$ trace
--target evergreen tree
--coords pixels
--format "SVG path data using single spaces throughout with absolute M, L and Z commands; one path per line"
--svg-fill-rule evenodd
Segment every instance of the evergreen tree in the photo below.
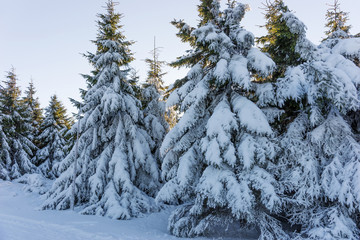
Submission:
M 169 231 L 176 236 L 194 236 L 220 230 L 219 227 L 234 225 L 239 229 L 257 227 L 260 231 L 259 239 L 287 239 L 286 235 L 282 230 L 281 224 L 272 215 L 280 209 L 281 204 L 280 197 L 276 194 L 277 182 L 270 170 L 274 164 L 275 146 L 271 139 L 272 132 L 266 116 L 252 100 L 257 86 L 252 81 L 252 77 L 256 74 L 263 76 L 269 75 L 275 68 L 274 62 L 253 46 L 254 35 L 239 26 L 248 6 L 230 1 L 226 10 L 221 11 L 219 1 L 213 1 L 201 1 L 201 6 L 206 5 L 208 9 L 206 17 L 202 18 L 197 28 L 185 27 L 179 29 L 178 36 L 190 43 L 194 49 L 187 55 L 180 58 L 172 65 L 192 67 L 181 87 L 175 89 L 168 99 L 168 106 L 177 104 L 184 113 L 178 123 L 166 136 L 161 148 L 164 158 L 162 165 L 162 176 L 167 182 L 157 195 L 157 201 L 182 205 L 175 210 L 169 219 Z
M 0 109 L 0 179 L 9 180 L 10 180 L 10 173 L 11 165 L 10 150 L 9 141 L 5 132 L 3 128 L 5 122 L 4 118 L 7 117 L 2 113 L 2 109 Z M 2 99 L 3 90 L 1 87 L 0 94 L 0 99 Z
M 164 61 L 160 61 L 159 58 L 159 49 L 156 45 L 155 38 L 154 39 L 154 48 L 151 52 L 152 58 L 148 58 L 144 60 L 148 64 L 149 70 L 147 74 L 146 84 L 143 85 L 143 87 L 153 86 L 155 87 L 157 92 L 162 93 L 165 89 L 163 80 L 163 76 L 167 73 L 162 72 L 162 67 L 166 64 Z
M 325 32 L 327 37 L 323 40 L 323 45 L 333 49 L 334 52 L 342 55 L 347 58 L 351 60 L 360 68 L 359 58 L 360 60 L 360 38 L 359 34 L 352 36 L 349 31 L 351 26 L 347 25 L 347 21 L 349 20 L 347 12 L 343 12 L 340 8 L 340 4 L 338 0 L 334 0 L 334 4 L 327 10 L 326 17 L 326 27 L 329 29 Z
M 76 171 L 76 179 L 75 200 L 77 205 L 85 207 L 81 213 L 102 215 L 117 219 L 128 219 L 157 209 L 153 198 L 159 187 L 159 173 L 157 163 L 151 152 L 152 139 L 143 128 L 143 119 L 140 101 L 136 98 L 132 87 L 128 80 L 129 64 L 133 59 L 129 47 L 133 42 L 127 41 L 121 30 L 120 20 L 121 15 L 115 12 L 115 4 L 111 0 L 107 3 L 106 14 L 99 14 L 97 41 L 93 41 L 97 47 L 96 53 L 88 56 L 88 60 L 95 69 L 93 78 L 93 84 L 85 93 L 83 106 L 79 109 L 83 115 L 82 119 L 75 124 L 74 128 L 80 128 L 81 135 L 78 141 L 79 156 L 74 155 L 77 151 L 75 146 L 59 165 L 60 176 L 54 183 L 44 204 L 44 208 L 66 209 L 70 207 L 72 192 L 70 186 L 73 182 L 74 167 Z
M 266 82 L 268 87 L 262 89 L 275 89 L 275 84 L 278 78 L 284 77 L 287 68 L 291 66 L 296 66 L 304 62 L 304 60 L 296 49 L 298 40 L 300 36 L 300 34 L 296 32 L 291 32 L 283 16 L 291 13 L 290 9 L 284 4 L 283 0 L 274 0 L 273 2 L 267 1 L 265 5 L 265 14 L 266 24 L 262 27 L 265 27 L 267 31 L 267 35 L 258 38 L 257 41 L 261 46 L 261 50 L 269 55 L 274 61 L 276 65 L 276 68 L 272 75 L 265 78 L 261 77 L 257 77 L 257 81 Z M 269 91 L 265 91 L 266 94 L 259 94 L 260 98 L 258 102 L 259 106 L 263 107 L 263 110 L 271 110 L 270 112 L 277 113 L 272 117 L 272 126 L 280 132 L 284 132 L 288 123 L 292 121 L 295 117 L 300 108 L 301 102 L 297 102 L 291 99 L 286 99 L 286 102 L 280 107 L 273 100 L 273 92 Z M 269 95 L 270 99 L 266 96 Z
M 339 1 L 335 0 L 333 5 L 331 5 L 327 12 L 326 16 L 328 31 L 326 32 L 327 38 L 324 39 L 322 44 L 332 49 L 333 52 L 342 55 L 346 58 L 352 61 L 356 65 L 360 68 L 360 40 L 359 36 L 352 36 L 349 31 L 350 26 L 346 24 L 348 20 L 348 13 L 341 11 Z M 348 121 L 350 122 L 353 129 L 357 135 L 358 142 L 360 142 L 360 111 L 354 111 L 348 112 Z M 358 87 L 358 98 L 360 102 L 360 87 Z
M 360 37 L 354 37 L 350 36 L 349 38 L 343 39 L 339 38 L 335 38 L 329 39 L 323 42 L 323 45 L 331 47 L 333 53 L 340 54 L 346 58 L 350 60 L 360 69 Z M 360 142 L 360 110 L 356 110 L 348 112 L 348 121 L 350 122 L 353 129 L 357 135 L 358 142 Z M 360 102 L 360 86 L 357 87 L 358 93 L 358 98 Z M 356 75 L 358 72 L 348 72 Z M 336 42 L 336 44 L 332 43 Z
M 176 125 L 179 120 L 179 117 L 181 114 L 177 105 L 175 105 L 171 106 L 167 104 L 167 101 L 172 92 L 176 90 L 177 88 L 181 87 L 183 83 L 188 80 L 187 79 L 185 76 L 185 78 L 178 80 L 175 81 L 174 84 L 172 84 L 168 86 L 165 87 L 165 91 L 163 93 L 163 101 L 165 101 L 165 108 L 166 110 L 165 115 L 165 119 L 169 127 L 169 129 L 171 129 Z
M 58 99 L 56 95 L 52 95 L 49 105 L 45 110 L 45 117 L 43 122 L 41 125 L 41 133 L 38 138 L 41 144 L 41 148 L 38 150 L 36 155 L 37 163 L 41 172 L 47 177 L 52 179 L 58 176 L 57 172 L 55 168 L 56 164 L 63 160 L 68 152 L 69 143 L 67 137 L 66 139 L 66 134 L 70 127 L 70 120 L 67 116 L 65 107 L 62 104 Z
M 179 30 L 176 36 L 180 38 L 182 42 L 188 43 L 194 49 L 200 46 L 196 46 L 196 39 L 191 33 L 195 28 L 188 25 L 182 20 L 174 20 L 170 23 L 174 26 Z M 211 12 L 213 1 L 211 0 L 200 1 L 200 3 L 198 6 L 197 5 L 200 19 L 198 27 L 204 26 L 207 22 L 213 18 Z M 169 64 L 172 67 L 177 68 L 186 66 L 187 67 L 191 67 L 197 63 L 200 59 L 200 57 L 197 53 L 192 50 L 187 50 L 188 54 L 185 58 L 184 56 L 180 57 L 175 61 Z M 176 124 L 179 120 L 179 115 L 181 115 L 178 106 L 175 105 L 171 106 L 166 104 L 167 111 L 165 117 L 165 118 L 171 130 Z M 171 93 L 178 88 L 179 88 L 188 81 L 187 75 L 184 78 L 175 80 L 175 83 L 167 87 L 166 91 L 164 94 L 164 99 L 166 102 Z
M 176 106 L 174 106 L 166 108 L 165 116 L 164 117 L 166 122 L 168 126 L 168 129 L 172 129 L 177 123 L 179 119 L 179 115 L 180 115 L 178 111 Z M 166 104 L 165 105 L 166 107 Z
M 32 126 L 33 129 L 34 143 L 38 148 L 39 146 L 39 142 L 37 138 L 37 137 L 40 133 L 40 125 L 42 124 L 43 120 L 43 115 L 42 111 L 43 111 L 40 107 L 39 99 L 37 96 L 35 99 L 36 90 L 34 86 L 33 81 L 31 81 L 28 87 L 26 91 L 25 89 L 25 96 L 22 101 L 28 112 L 29 112 Z
M 141 98 L 142 100 L 142 94 L 141 87 L 139 83 L 139 78 L 138 71 L 136 69 L 132 68 L 131 67 L 129 71 L 128 82 L 132 88 L 135 97 L 140 100 Z
M 331 7 L 327 10 L 326 17 L 326 21 L 327 21 L 325 25 L 328 29 L 325 33 L 327 37 L 323 40 L 334 38 L 348 38 L 350 33 L 349 32 L 349 31 L 351 27 L 345 23 L 348 21 L 348 13 L 341 10 L 339 0 L 334 0 L 334 1 L 333 5 L 328 5 Z
M 295 117 L 287 126 L 286 131 L 279 137 L 280 151 L 278 155 L 279 161 L 278 176 L 285 206 L 282 212 L 286 213 L 291 224 L 299 226 L 301 239 L 359 239 L 359 228 L 356 224 L 360 208 L 359 202 L 360 156 L 360 144 L 354 140 L 352 131 L 349 125 L 345 120 L 347 112 L 359 109 L 359 100 L 356 88 L 360 83 L 360 70 L 351 62 L 340 55 L 335 53 L 324 45 L 316 46 L 306 39 L 305 25 L 291 13 L 282 13 L 282 17 L 291 32 L 299 35 L 295 48 L 305 62 L 296 66 L 289 66 L 286 71 L 284 77 L 277 79 L 275 89 L 268 89 L 271 93 L 275 92 L 278 106 L 282 108 L 288 99 L 298 102 L 300 107 L 295 113 Z
M 191 33 L 196 29 L 187 24 L 182 20 L 174 20 L 170 23 L 174 26 L 179 30 L 176 35 L 182 40 L 180 41 L 190 44 L 191 47 L 195 49 L 198 47 L 196 41 L 196 37 Z M 214 20 L 216 13 L 215 14 L 212 12 L 214 8 L 213 6 L 214 2 L 213 0 L 201 0 L 198 6 L 198 10 L 200 19 L 198 27 L 205 25 L 209 20 Z M 197 51 L 189 50 L 187 55 L 180 57 L 175 61 L 170 64 L 170 66 L 175 67 L 182 67 L 184 66 L 191 67 L 197 63 L 201 58 Z M 187 82 L 187 78 L 185 78 L 177 81 L 176 87 L 180 87 L 183 83 Z
M 0 111 L 2 114 L 1 118 L 2 137 L 1 137 L 3 153 L 1 154 L 6 167 L 7 177 L 5 178 L 15 179 L 27 173 L 31 173 L 37 170 L 32 161 L 33 153 L 36 149 L 36 146 L 32 143 L 34 136 L 32 135 L 33 131 L 30 115 L 26 107 L 21 103 L 20 96 L 21 92 L 17 84 L 17 77 L 13 68 L 6 75 L 7 80 L 3 82 L 5 86 L 1 88 L 0 101 Z
M 199 12 L 198 16 L 200 17 L 200 21 L 199 22 L 198 27 L 202 26 L 206 24 L 210 21 L 217 17 L 216 14 L 218 14 L 218 13 L 214 11 L 213 4 L 213 0 L 202 0 L 198 6 L 198 12 Z
M 159 150 L 164 137 L 168 130 L 169 126 L 165 119 L 165 102 L 163 102 L 163 96 L 165 89 L 162 77 L 167 73 L 162 73 L 162 66 L 166 63 L 159 60 L 159 49 L 156 47 L 154 39 L 154 48 L 151 53 L 153 58 L 148 58 L 145 60 L 149 67 L 148 75 L 146 81 L 142 86 L 142 103 L 143 107 L 145 128 L 154 141 L 153 151 L 156 158 L 159 162 L 161 158 Z
M 286 68 L 289 66 L 294 66 L 300 64 L 302 60 L 299 53 L 295 51 L 296 44 L 299 37 L 299 33 L 292 33 L 289 29 L 282 17 L 284 13 L 290 12 L 289 8 L 284 4 L 283 0 L 275 0 L 272 2 L 267 2 L 265 6 L 266 12 L 265 16 L 266 20 L 266 24 L 262 27 L 265 27 L 268 33 L 268 34 L 257 39 L 257 43 L 262 45 L 260 49 L 265 52 L 269 54 L 276 64 L 277 68 L 272 75 L 272 79 L 270 80 L 276 81 L 277 78 L 284 76 Z

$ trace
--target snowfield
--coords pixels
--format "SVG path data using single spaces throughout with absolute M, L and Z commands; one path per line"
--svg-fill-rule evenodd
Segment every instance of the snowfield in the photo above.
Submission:
M 166 210 L 162 212 L 149 215 L 145 217 L 129 220 L 112 220 L 106 217 L 102 217 L 89 215 L 81 215 L 75 212 L 69 211 L 54 211 L 52 210 L 42 211 L 38 209 L 45 197 L 33 192 L 28 192 L 29 187 L 24 184 L 0 180 L 0 240 L 99 240 L 161 240 L 182 239 L 169 235 L 167 228 L 167 220 L 171 210 Z M 196 238 L 196 240 L 215 239 L 229 240 L 242 239 L 245 238 L 223 238 Z

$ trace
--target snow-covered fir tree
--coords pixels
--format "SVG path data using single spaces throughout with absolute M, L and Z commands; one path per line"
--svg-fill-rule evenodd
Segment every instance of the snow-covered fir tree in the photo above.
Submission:
M 163 72 L 163 67 L 166 63 L 165 61 L 161 61 L 159 60 L 159 56 L 160 48 L 156 46 L 156 42 L 154 37 L 154 47 L 152 51 L 150 52 L 151 56 L 151 58 L 144 59 L 147 64 L 149 68 L 147 75 L 146 83 L 142 87 L 154 86 L 159 93 L 163 92 L 165 89 L 163 80 L 163 76 L 167 73 Z
M 349 36 L 350 25 L 347 25 L 347 21 L 349 20 L 348 15 L 348 13 L 341 10 L 339 0 L 333 0 L 334 1 L 333 3 L 327 11 L 326 14 L 326 22 L 325 26 L 327 29 L 325 32 L 326 36 L 325 40 L 330 38 L 348 38 Z
M 163 100 L 163 96 L 165 89 L 163 81 L 163 77 L 166 73 L 162 72 L 162 68 L 165 62 L 159 60 L 159 48 L 156 47 L 154 39 L 154 48 L 151 52 L 152 58 L 148 58 L 145 60 L 149 68 L 146 81 L 142 86 L 142 102 L 144 117 L 144 121 L 145 127 L 149 134 L 155 142 L 153 149 L 154 155 L 159 162 L 161 158 L 159 150 L 164 139 L 165 135 L 168 131 L 169 126 L 165 118 L 166 111 L 165 107 L 165 103 Z
M 270 96 L 275 93 L 278 107 L 283 107 L 287 115 L 293 117 L 286 120 L 287 127 L 284 132 L 279 138 L 280 151 L 278 153 L 279 164 L 278 175 L 283 196 L 284 207 L 283 211 L 287 216 L 290 223 L 299 227 L 299 233 L 295 238 L 300 239 L 359 239 L 359 226 L 357 226 L 360 207 L 359 183 L 360 175 L 360 145 L 354 139 L 352 130 L 345 118 L 348 112 L 359 109 L 359 100 L 356 88 L 360 83 L 360 70 L 351 62 L 324 45 L 316 46 L 306 39 L 306 26 L 290 12 L 279 9 L 278 14 L 288 27 L 288 31 L 298 36 L 295 51 L 299 53 L 303 63 L 296 66 L 289 66 L 283 77 L 277 79 L 275 88 L 269 88 L 267 92 L 263 92 L 263 96 Z M 285 108 L 289 99 L 298 103 L 297 108 Z
M 354 36 L 350 34 L 350 27 L 347 23 L 348 17 L 348 13 L 341 11 L 339 2 L 336 0 L 329 10 L 328 10 L 326 16 L 327 24 L 325 25 L 329 28 L 326 33 L 327 37 L 323 40 L 322 44 L 332 49 L 332 52 L 343 55 L 346 58 L 352 61 L 360 68 L 360 36 Z M 353 129 L 357 135 L 358 142 L 360 142 L 360 110 L 350 111 L 347 115 Z M 360 100 L 360 86 L 358 86 L 358 90 L 359 102 Z
M 356 35 L 351 35 L 349 29 L 350 31 L 351 26 L 347 25 L 348 17 L 348 13 L 341 10 L 338 0 L 334 0 L 334 4 L 327 10 L 326 17 L 327 22 L 325 26 L 329 28 L 326 32 L 326 38 L 322 40 L 322 44 L 330 48 L 332 48 L 334 53 L 342 54 L 345 58 L 352 60 L 356 65 L 360 67 L 360 36 Z
M 1 176 L 7 179 L 15 179 L 27 173 L 31 173 L 37 170 L 32 161 L 36 147 L 32 142 L 34 138 L 30 114 L 26 106 L 23 105 L 20 96 L 21 92 L 17 84 L 17 77 L 13 68 L 7 74 L 4 84 L 1 88 L 0 101 L 1 123 L 0 122 L 1 128 L 0 132 L 1 136 L 1 148 L 3 151 L 1 154 L 3 167 Z
M 139 78 L 138 71 L 136 69 L 132 68 L 130 68 L 127 81 L 130 85 L 134 94 L 134 95 L 136 98 L 141 100 L 142 98 L 141 85 L 139 83 Z
M 191 67 L 185 82 L 171 94 L 167 102 L 169 106 L 177 104 L 184 113 L 178 123 L 166 136 L 161 148 L 164 158 L 162 165 L 162 176 L 167 182 L 160 191 L 156 201 L 174 204 L 183 204 L 172 213 L 169 222 L 169 231 L 176 236 L 196 236 L 213 231 L 226 231 L 227 226 L 235 225 L 237 229 L 256 228 L 260 230 L 259 239 L 286 239 L 287 235 L 283 231 L 280 222 L 272 216 L 280 210 L 281 201 L 276 192 L 278 184 L 270 170 L 274 166 L 275 146 L 271 138 L 273 133 L 266 116 L 253 101 L 256 86 L 252 81 L 255 74 L 267 77 L 276 67 L 272 60 L 253 46 L 254 38 L 253 34 L 240 27 L 240 23 L 247 9 L 246 5 L 230 1 L 227 8 L 222 11 L 218 0 L 200 2 L 199 9 L 200 23 L 197 28 L 193 28 L 181 21 L 176 21 L 180 36 L 183 41 L 189 42 L 193 49 L 177 61 L 174 65 Z
M 274 97 L 274 85 L 278 78 L 286 76 L 284 75 L 288 67 L 298 65 L 304 62 L 300 54 L 296 50 L 296 45 L 299 38 L 299 34 L 295 32 L 291 32 L 286 22 L 283 18 L 283 13 L 286 13 L 290 11 L 289 9 L 282 0 L 275 0 L 273 2 L 268 1 L 264 4 L 266 13 L 264 14 L 266 21 L 264 26 L 267 31 L 267 35 L 257 38 L 257 43 L 260 44 L 260 48 L 262 51 L 267 53 L 276 64 L 276 68 L 270 76 L 265 77 L 258 77 L 259 81 L 267 84 L 263 84 L 261 89 L 258 89 L 259 98 L 257 103 L 266 113 L 270 114 L 271 126 L 279 132 L 277 133 L 282 133 L 286 128 L 288 123 L 292 121 L 300 107 L 300 103 L 287 98 L 280 108 L 278 107 Z
M 165 106 L 165 119 L 169 127 L 169 129 L 172 129 L 177 123 L 181 114 L 177 105 L 170 106 L 166 106 L 166 103 Z M 180 87 L 186 80 L 187 82 L 187 78 L 185 76 L 185 78 L 177 80 L 172 84 L 169 84 L 171 85 L 165 87 L 165 91 L 163 93 L 163 101 L 167 102 L 167 100 L 173 91 Z
M 36 154 L 36 164 L 39 165 L 39 169 L 43 174 L 45 176 L 52 179 L 58 176 L 55 166 L 59 163 L 64 159 L 68 152 L 69 143 L 66 134 L 70 127 L 70 120 L 67 115 L 66 110 L 62 103 L 58 99 L 56 95 L 52 95 L 50 101 L 49 106 L 45 110 L 45 116 L 43 121 L 41 125 L 41 133 L 38 137 L 38 139 L 41 144 L 39 149 Z
M 10 150 L 9 141 L 6 134 L 5 135 L 4 126 L 5 120 L 3 119 L 7 116 L 1 112 L 4 110 L 0 108 L 0 179 L 6 180 L 10 180 L 9 170 L 11 165 Z M 2 99 L 2 94 L 3 92 L 1 88 L 0 93 L 0 99 Z
M 271 76 L 273 81 L 279 77 L 283 77 L 287 67 L 297 65 L 301 63 L 302 61 L 299 53 L 295 51 L 295 47 L 298 39 L 298 34 L 291 33 L 286 25 L 286 23 L 281 17 L 281 12 L 288 12 L 289 10 L 282 0 L 274 0 L 273 2 L 267 1 L 265 5 L 265 9 L 266 11 L 265 15 L 266 23 L 262 27 L 266 28 L 268 34 L 264 36 L 257 38 L 257 42 L 261 45 L 261 50 L 269 54 L 273 60 L 276 64 L 276 69 Z
M 334 52 L 341 54 L 345 57 L 354 61 L 357 65 L 359 62 L 359 54 L 360 56 L 359 48 L 360 42 L 353 40 L 348 39 L 353 37 L 350 33 L 351 26 L 347 24 L 348 19 L 348 13 L 341 10 L 340 8 L 340 4 L 338 0 L 334 0 L 334 4 L 330 6 L 326 13 L 326 22 L 325 26 L 329 29 L 325 32 L 326 36 L 322 41 L 322 44 L 329 48 L 334 49 Z
M 133 42 L 127 40 L 121 31 L 122 27 L 120 23 L 121 14 L 115 13 L 115 5 L 113 1 L 108 1 L 105 14 L 99 14 L 97 39 L 93 42 L 97 45 L 97 53 L 88 55 L 88 60 L 96 70 L 91 78 L 93 83 L 84 95 L 84 102 L 80 109 L 83 116 L 73 127 L 80 128 L 81 135 L 78 141 L 79 156 L 75 156 L 76 146 L 72 149 L 67 157 L 59 164 L 58 169 L 61 174 L 54 183 L 43 206 L 44 208 L 61 209 L 66 209 L 70 207 L 72 196 L 71 185 L 73 181 L 74 166 L 76 169 L 76 175 L 75 204 L 84 208 L 81 212 L 85 214 L 103 215 L 116 219 L 127 219 L 158 209 L 153 198 L 159 189 L 159 168 L 155 159 L 151 152 L 151 148 L 154 143 L 143 127 L 143 119 L 140 101 L 136 98 L 132 87 L 128 80 L 129 64 L 133 59 L 129 47 Z
M 24 93 L 25 93 L 25 97 L 22 98 L 23 103 L 30 115 L 30 119 L 33 129 L 34 140 L 33 141 L 36 146 L 39 147 L 39 141 L 37 138 L 40 133 L 40 125 L 42 124 L 43 118 L 43 111 L 40 106 L 39 99 L 38 97 L 35 97 L 36 91 L 33 81 L 31 80 L 28 87 L 27 88 Z

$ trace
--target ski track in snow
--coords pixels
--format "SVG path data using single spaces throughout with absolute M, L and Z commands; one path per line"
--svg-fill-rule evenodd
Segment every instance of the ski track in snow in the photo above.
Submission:
M 0 240 L 179 240 L 187 238 L 179 238 L 169 235 L 167 229 L 167 221 L 170 211 L 166 210 L 160 213 L 151 214 L 142 218 L 120 221 L 98 216 L 81 215 L 70 211 L 40 211 L 39 209 L 44 197 L 37 194 L 24 191 L 25 185 L 13 182 L 9 182 L 0 180 Z M 210 239 L 229 240 L 234 240 L 239 238 L 212 238 Z M 205 240 L 210 238 L 194 238 L 197 240 Z

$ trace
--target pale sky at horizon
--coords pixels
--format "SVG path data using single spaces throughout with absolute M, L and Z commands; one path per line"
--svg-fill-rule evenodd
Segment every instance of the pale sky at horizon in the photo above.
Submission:
M 47 106 L 51 95 L 56 94 L 70 112 L 75 110 L 70 103 L 69 97 L 79 99 L 79 88 L 85 88 L 85 81 L 79 73 L 87 74 L 91 71 L 91 67 L 81 53 L 94 52 L 96 47 L 89 41 L 96 38 L 97 28 L 95 21 L 97 20 L 96 13 L 103 13 L 106 0 L 64 0 L 60 1 L 38 0 L 0 0 L 0 81 L 4 81 L 6 73 L 14 65 L 22 91 L 24 91 L 32 77 L 43 109 Z M 183 19 L 194 27 L 197 23 L 197 8 L 198 0 L 117 0 L 119 4 L 116 9 L 125 16 L 121 21 L 126 39 L 137 41 L 131 48 L 136 59 L 131 65 L 139 71 L 140 81 L 144 81 L 146 77 L 147 67 L 144 60 L 152 49 L 154 35 L 157 40 L 157 46 L 162 47 L 159 59 L 170 62 L 182 55 L 190 47 L 182 42 L 175 35 L 177 31 L 169 22 L 174 19 Z M 284 0 L 290 9 L 294 11 L 297 17 L 305 23 L 308 29 L 307 36 L 313 43 L 318 43 L 324 36 L 325 13 L 331 0 Z M 240 2 L 249 4 L 251 8 L 240 25 L 258 37 L 266 33 L 264 29 L 258 27 L 264 24 L 263 10 L 259 8 L 264 0 L 245 0 Z M 350 33 L 355 34 L 360 32 L 360 0 L 340 0 L 342 10 L 349 13 L 349 23 L 352 27 Z M 167 84 L 171 83 L 185 75 L 188 70 L 179 71 L 168 67 L 164 69 L 168 73 L 164 78 Z

